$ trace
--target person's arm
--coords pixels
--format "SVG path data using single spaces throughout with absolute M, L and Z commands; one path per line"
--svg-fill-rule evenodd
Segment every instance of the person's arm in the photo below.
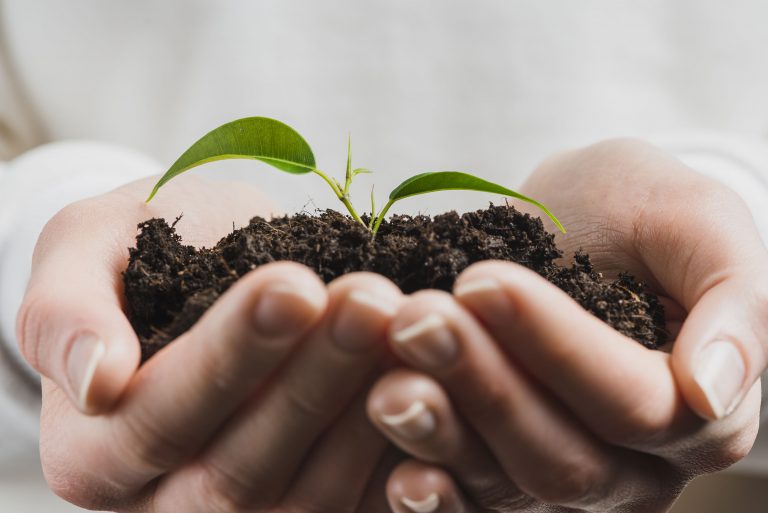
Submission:
M 147 158 L 126 149 L 101 143 L 76 141 L 48 144 L 23 154 L 12 160 L 0 164 L 0 464 L 33 452 L 37 442 L 40 402 L 39 378 L 18 353 L 15 334 L 15 319 L 29 276 L 34 244 L 44 224 L 57 211 L 70 202 L 112 189 L 124 183 L 159 171 L 159 166 Z M 6 138 L 4 150 L 11 152 L 9 142 Z

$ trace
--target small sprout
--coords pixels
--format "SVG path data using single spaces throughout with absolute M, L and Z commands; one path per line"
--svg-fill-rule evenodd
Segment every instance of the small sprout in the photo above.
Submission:
M 370 196 L 371 208 L 370 219 L 368 225 L 368 229 L 371 230 L 376 217 L 375 199 L 374 190 L 374 185 L 372 185 L 371 188 Z
M 444 190 L 470 190 L 500 194 L 513 197 L 532 204 L 541 209 L 564 234 L 565 229 L 556 217 L 542 204 L 515 191 L 464 172 L 446 171 L 422 173 L 405 180 L 390 193 L 389 200 L 380 211 L 376 212 L 373 186 L 371 190 L 371 213 L 368 225 L 363 221 L 351 203 L 349 190 L 356 175 L 372 173 L 366 168 L 352 168 L 351 147 L 351 137 L 348 138 L 347 159 L 344 185 L 317 168 L 312 150 L 300 134 L 284 123 L 266 117 L 249 117 L 230 122 L 208 133 L 192 145 L 157 182 L 147 200 L 148 203 L 163 185 L 176 176 L 190 169 L 208 162 L 226 159 L 250 159 L 259 160 L 282 171 L 295 174 L 305 174 L 314 173 L 323 179 L 346 208 L 354 220 L 367 228 L 375 236 L 386 214 L 393 204 L 402 199 L 417 195 Z

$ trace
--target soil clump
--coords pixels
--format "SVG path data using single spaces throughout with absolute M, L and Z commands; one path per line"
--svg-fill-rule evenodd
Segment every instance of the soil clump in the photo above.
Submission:
M 429 288 L 450 291 L 457 276 L 468 266 L 481 260 L 506 260 L 525 265 L 563 290 L 587 310 L 623 334 L 654 350 L 665 342 L 664 312 L 656 297 L 632 276 L 623 273 L 617 280 L 607 280 L 594 269 L 587 254 L 579 251 L 569 267 L 555 262 L 564 255 L 555 245 L 553 235 L 545 231 L 539 218 L 520 213 L 511 206 L 491 206 L 486 209 L 459 215 L 453 211 L 432 217 L 396 215 L 382 224 L 376 238 L 349 217 L 331 210 L 312 215 L 304 213 L 267 220 L 255 216 L 248 226 L 235 230 L 211 248 L 198 249 L 184 244 L 172 225 L 161 219 L 152 219 L 140 224 L 135 248 L 130 249 L 129 265 L 123 275 L 128 316 L 141 341 L 143 362 L 192 326 L 213 303 L 240 277 L 263 264 L 283 260 L 297 261 L 314 270 L 326 283 L 344 274 L 357 271 L 376 272 L 389 278 L 406 293 Z

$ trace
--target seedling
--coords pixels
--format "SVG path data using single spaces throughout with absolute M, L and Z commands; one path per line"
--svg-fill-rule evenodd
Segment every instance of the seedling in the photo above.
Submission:
M 365 223 L 351 202 L 350 187 L 356 175 L 371 172 L 364 168 L 352 168 L 351 141 L 348 141 L 346 170 L 344 184 L 317 168 L 312 150 L 304 138 L 289 126 L 279 121 L 263 117 L 249 117 L 227 123 L 206 134 L 183 153 L 157 183 L 146 201 L 150 201 L 162 186 L 176 176 L 203 163 L 227 159 L 253 159 L 261 161 L 282 171 L 294 174 L 306 174 L 313 173 L 319 176 L 327 183 L 355 221 L 366 227 L 375 236 L 385 216 L 394 203 L 408 197 L 444 190 L 470 190 L 500 194 L 517 198 L 540 208 L 564 234 L 565 229 L 555 216 L 542 204 L 515 191 L 464 172 L 452 171 L 429 172 L 416 175 L 404 181 L 390 192 L 387 203 L 377 212 L 372 188 L 371 193 L 371 212 L 369 222 Z

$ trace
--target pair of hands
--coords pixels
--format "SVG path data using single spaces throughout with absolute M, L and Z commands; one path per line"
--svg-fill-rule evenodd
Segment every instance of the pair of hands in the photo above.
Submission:
M 141 202 L 150 183 L 146 180 L 67 207 L 48 223 L 35 250 L 32 279 L 19 316 L 19 341 L 27 360 L 44 375 L 41 450 L 44 471 L 53 491 L 80 506 L 134 513 L 199 512 L 379 512 L 414 513 L 546 511 L 665 512 L 691 477 L 728 466 L 748 453 L 757 432 L 760 396 L 758 377 L 766 365 L 767 257 L 746 208 L 733 193 L 650 146 L 635 141 L 611 141 L 554 156 L 537 169 L 522 190 L 550 207 L 570 230 L 560 244 L 569 253 L 581 246 L 607 274 L 626 269 L 652 285 L 664 298 L 676 342 L 672 353 L 648 351 L 588 314 L 554 286 L 520 266 L 495 261 L 474 265 L 462 274 L 452 295 L 427 290 L 407 297 L 383 277 L 362 273 L 345 276 L 325 287 L 311 271 L 289 262 L 263 266 L 236 283 L 191 330 L 139 369 L 139 345 L 122 310 L 121 276 L 137 223 L 149 217 L 186 215 L 178 227 L 186 243 L 210 246 L 236 222 L 244 222 L 268 203 L 248 188 L 187 178 L 175 181 L 148 207 Z M 396 366 L 387 356 L 388 348 L 400 358 Z

